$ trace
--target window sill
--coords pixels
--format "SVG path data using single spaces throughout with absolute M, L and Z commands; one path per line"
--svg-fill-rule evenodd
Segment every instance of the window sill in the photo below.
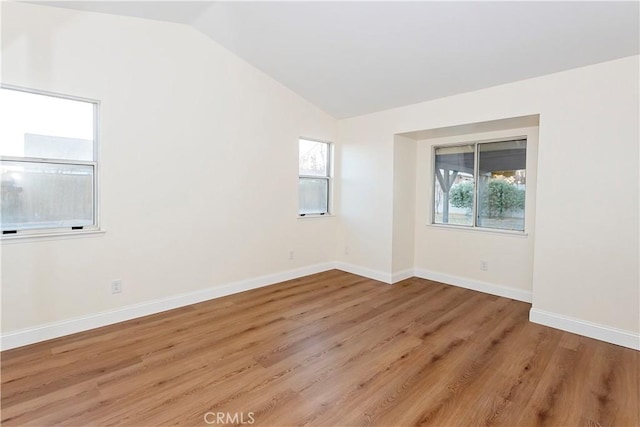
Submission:
M 296 218 L 302 220 L 313 219 L 332 218 L 336 216 L 332 214 L 318 215 L 320 214 L 308 214 L 304 216 L 299 216 Z
M 453 230 L 465 232 L 478 233 L 484 234 L 499 235 L 507 237 L 523 238 L 527 238 L 528 234 L 527 232 L 508 230 L 492 229 L 476 227 L 458 226 L 453 225 L 437 224 L 426 224 L 427 227 L 430 228 L 446 230 Z
M 106 233 L 106 230 L 95 229 L 97 230 L 84 230 L 70 231 L 56 232 L 37 234 L 26 234 L 4 235 L 0 236 L 0 243 L 4 244 L 23 243 L 41 241 L 61 240 L 79 238 L 97 237 Z

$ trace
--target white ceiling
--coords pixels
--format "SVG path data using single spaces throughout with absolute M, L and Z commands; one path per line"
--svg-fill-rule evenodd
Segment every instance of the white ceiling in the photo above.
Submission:
M 187 2 L 95 1 L 85 2 L 47 1 L 47 5 L 184 23 L 191 25 L 291 89 L 337 118 L 349 117 L 474 90 L 637 54 L 640 50 L 640 2 L 463 2 L 459 1 L 427 2 Z

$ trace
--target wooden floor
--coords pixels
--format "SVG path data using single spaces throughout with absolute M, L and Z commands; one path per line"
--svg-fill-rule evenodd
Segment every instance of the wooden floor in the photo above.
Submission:
M 2 353 L 2 425 L 113 425 L 150 426 L 176 424 L 205 426 L 205 414 L 212 426 L 221 421 L 269 426 L 309 425 L 328 426 L 478 425 L 631 426 L 639 425 L 639 352 L 529 323 L 528 304 L 419 279 L 410 279 L 392 286 L 334 270 L 132 321 Z

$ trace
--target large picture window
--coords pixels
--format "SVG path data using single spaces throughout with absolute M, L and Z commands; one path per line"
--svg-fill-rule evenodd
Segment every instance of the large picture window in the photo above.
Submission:
M 526 138 L 502 141 L 475 143 L 462 145 L 434 147 L 434 178 L 433 223 L 482 228 L 520 231 L 524 231 L 525 218 L 526 170 Z
M 0 116 L 3 122 L 0 128 L 0 154 L 1 200 L 0 223 L 3 236 L 38 234 L 65 231 L 98 229 L 97 200 L 97 161 L 96 138 L 97 102 L 18 89 L 2 87 L 0 91 Z
M 329 213 L 329 206 L 331 183 L 330 163 L 331 155 L 331 144 L 326 142 L 322 142 L 304 139 L 299 139 L 299 216 L 316 215 L 324 215 Z

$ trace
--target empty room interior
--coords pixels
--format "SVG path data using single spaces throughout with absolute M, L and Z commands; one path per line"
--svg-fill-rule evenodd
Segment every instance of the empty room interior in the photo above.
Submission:
M 1 32 L 0 86 L 1 260 L 1 424 L 8 426 L 88 425 L 429 426 L 640 426 L 640 2 L 485 2 L 4 1 L 0 3 Z

